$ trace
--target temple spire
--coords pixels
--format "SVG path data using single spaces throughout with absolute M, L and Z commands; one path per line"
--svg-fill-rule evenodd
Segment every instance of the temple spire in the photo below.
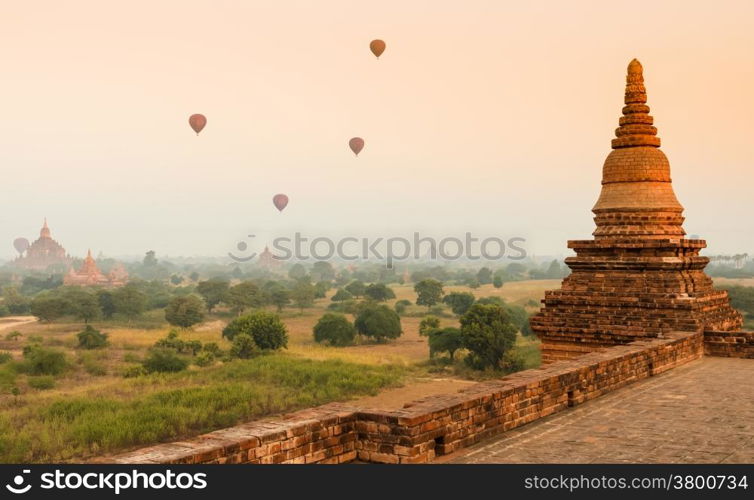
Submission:
M 619 121 L 619 127 L 615 130 L 616 138 L 612 140 L 612 149 L 632 147 L 660 147 L 660 138 L 656 137 L 657 129 L 653 125 L 653 117 L 649 115 L 650 108 L 647 104 L 647 97 L 643 74 L 643 67 L 637 59 L 633 59 L 628 65 L 623 113 Z
M 45 216 L 43 227 L 40 232 L 40 237 L 43 238 L 51 238 L 51 234 L 48 225 L 46 217 Z

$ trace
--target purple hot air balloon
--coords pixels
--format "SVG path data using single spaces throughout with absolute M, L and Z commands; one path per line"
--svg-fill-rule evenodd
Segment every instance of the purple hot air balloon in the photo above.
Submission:
M 273 198 L 273 203 L 278 210 L 282 212 L 288 204 L 289 200 L 288 196 L 284 194 L 276 194 Z
M 20 238 L 16 238 L 13 242 L 15 249 L 20 253 L 18 254 L 22 254 L 29 248 L 30 244 L 29 240 L 25 238 L 21 237 Z
M 358 155 L 363 148 L 365 144 L 364 140 L 362 138 L 358 137 L 354 137 L 349 140 L 349 146 L 356 156 L 358 156 Z

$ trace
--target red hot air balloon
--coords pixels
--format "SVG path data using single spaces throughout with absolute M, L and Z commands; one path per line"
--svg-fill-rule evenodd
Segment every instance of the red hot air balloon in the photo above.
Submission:
M 29 248 L 30 244 L 29 240 L 21 237 L 21 238 L 14 239 L 13 244 L 15 248 L 19 253 L 20 254 L 22 254 Z
M 287 205 L 289 201 L 289 197 L 284 194 L 276 194 L 273 198 L 273 203 L 277 209 L 281 212 L 284 210 Z
M 362 138 L 358 137 L 354 137 L 349 140 L 349 146 L 356 156 L 358 156 L 358 155 L 363 148 L 365 144 L 364 140 Z
M 379 39 L 376 39 L 371 41 L 369 46 L 372 53 L 378 58 L 385 51 L 386 45 L 384 41 Z
M 196 133 L 198 135 L 205 126 L 206 126 L 207 120 L 205 116 L 201 114 L 194 114 L 189 117 L 189 123 L 191 127 Z

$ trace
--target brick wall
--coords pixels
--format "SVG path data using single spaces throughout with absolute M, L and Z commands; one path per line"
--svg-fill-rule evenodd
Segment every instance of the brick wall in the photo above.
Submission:
M 731 332 L 727 331 L 709 331 L 704 333 L 704 354 L 713 356 L 747 358 L 754 359 L 754 332 L 738 331 Z
M 538 369 L 524 371 L 496 380 L 476 384 L 455 394 L 428 397 L 406 405 L 402 410 L 386 411 L 356 408 L 347 404 L 330 404 L 276 418 L 270 418 L 216 431 L 184 441 L 158 445 L 111 457 L 102 457 L 98 462 L 131 463 L 342 463 L 357 459 L 368 462 L 393 463 L 426 463 L 437 457 L 468 446 L 490 437 L 592 399 L 641 379 L 657 374 L 702 356 L 702 333 L 676 332 L 663 338 L 649 339 L 588 354 L 573 360 L 555 362 Z

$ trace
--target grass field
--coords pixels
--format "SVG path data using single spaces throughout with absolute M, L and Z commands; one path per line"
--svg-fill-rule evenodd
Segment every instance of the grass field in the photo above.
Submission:
M 192 367 L 182 373 L 123 378 L 123 370 L 138 364 L 153 344 L 170 330 L 161 311 L 152 311 L 135 321 L 94 322 L 93 326 L 109 334 L 110 347 L 86 352 L 76 348 L 76 334 L 83 328 L 79 322 L 38 323 L 22 318 L 0 324 L 0 352 L 9 352 L 15 360 L 21 359 L 23 346 L 33 341 L 65 351 L 70 368 L 59 377 L 33 377 L 13 370 L 10 363 L 0 364 L 0 462 L 31 462 L 70 461 L 140 445 L 181 438 L 255 418 L 328 402 L 375 394 L 384 388 L 416 383 L 437 375 L 427 363 L 429 351 L 426 338 L 418 334 L 419 323 L 427 308 L 412 305 L 402 319 L 403 336 L 386 344 L 361 343 L 339 348 L 322 346 L 313 342 L 312 327 L 331 302 L 327 297 L 306 310 L 286 309 L 280 314 L 289 331 L 288 350 L 250 360 L 221 363 L 205 368 Z M 507 282 L 500 290 L 488 285 L 472 290 L 466 287 L 446 287 L 445 291 L 470 291 L 477 297 L 497 296 L 533 311 L 532 301 L 538 302 L 546 289 L 556 288 L 558 280 Z M 229 317 L 220 313 L 192 330 L 180 332 L 181 339 L 218 343 L 223 350 L 230 345 L 220 334 Z M 538 340 L 519 336 L 516 349 L 530 367 L 539 366 Z M 412 286 L 392 286 L 397 296 L 389 305 L 400 299 L 416 300 Z M 458 319 L 449 314 L 441 319 L 443 327 L 457 325 Z M 443 377 L 478 377 L 463 372 L 443 373 Z M 5 339 L 8 331 L 21 331 L 21 338 Z M 15 386 L 18 395 L 10 393 Z

